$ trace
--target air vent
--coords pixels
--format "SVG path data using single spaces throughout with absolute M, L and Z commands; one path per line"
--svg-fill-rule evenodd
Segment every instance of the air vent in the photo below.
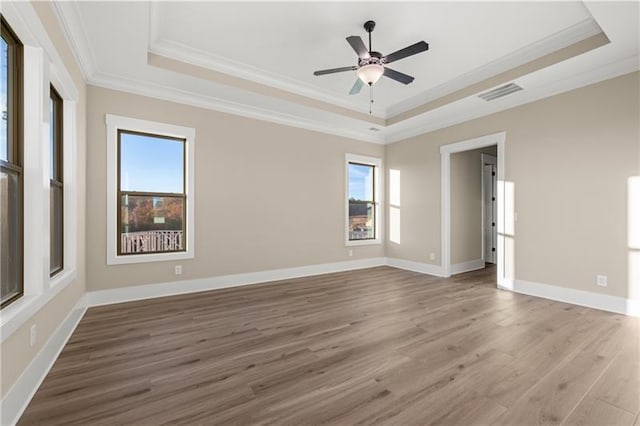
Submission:
M 369 130 L 373 132 L 378 132 L 380 129 L 374 127 L 370 127 Z
M 478 96 L 486 101 L 490 101 L 510 94 L 524 89 L 521 87 L 513 83 L 508 84 L 478 95 Z

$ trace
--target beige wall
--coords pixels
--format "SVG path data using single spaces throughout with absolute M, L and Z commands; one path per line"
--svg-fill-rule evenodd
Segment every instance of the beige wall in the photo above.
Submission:
M 86 86 L 80 70 L 68 45 L 62 31 L 57 22 L 51 5 L 46 2 L 33 2 L 36 11 L 73 79 L 75 84 L 79 91 L 79 98 L 77 106 L 77 150 L 76 154 L 77 186 L 78 191 L 77 200 L 77 278 L 58 294 L 6 340 L 1 344 L 0 351 L 2 360 L 1 365 L 0 394 L 3 398 L 60 324 L 68 315 L 85 291 L 85 173 L 86 147 L 85 134 Z M 36 345 L 31 348 L 29 330 L 34 323 L 37 327 L 38 337 Z
M 627 178 L 638 173 L 639 106 L 638 87 L 640 83 L 640 73 L 637 72 L 485 117 L 388 145 L 385 150 L 387 167 L 401 170 L 402 180 L 401 244 L 387 243 L 387 256 L 440 265 L 440 146 L 502 131 L 506 131 L 506 180 L 515 183 L 515 209 L 518 215 L 515 231 L 515 277 L 519 279 L 626 297 L 629 292 L 627 269 Z M 603 288 L 595 285 L 595 274 L 608 275 L 609 287 Z M 436 253 L 436 261 L 429 261 L 429 252 Z
M 497 156 L 497 147 L 489 147 L 451 154 L 450 162 L 451 190 L 451 263 L 454 264 L 482 259 L 482 250 L 482 178 L 481 154 L 486 153 Z
M 384 146 L 309 131 L 96 87 L 88 86 L 88 147 L 87 239 L 90 243 L 87 248 L 88 289 L 93 290 L 216 276 L 384 256 L 384 245 L 352 247 L 354 255 L 350 258 L 344 244 L 345 208 L 345 152 L 380 157 L 384 156 Z M 106 142 L 105 117 L 107 113 L 196 128 L 195 200 L 196 208 L 196 256 L 193 260 L 106 266 Z M 179 278 L 172 274 L 175 263 L 183 265 L 183 273 Z

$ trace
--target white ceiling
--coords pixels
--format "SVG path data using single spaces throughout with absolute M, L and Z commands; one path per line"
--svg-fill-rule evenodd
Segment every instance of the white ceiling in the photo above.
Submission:
M 322 3 L 300 2 L 236 2 L 55 2 L 57 12 L 89 82 L 93 84 L 350 137 L 384 143 L 510 107 L 638 69 L 638 3 L 526 2 L 411 2 L 328 2 Z M 612 43 L 527 75 L 517 80 L 526 90 L 490 103 L 469 97 L 389 126 L 374 126 L 382 130 L 370 132 L 371 122 L 319 108 L 297 104 L 293 101 L 148 65 L 148 53 L 154 53 L 361 112 L 368 111 L 368 90 L 356 96 L 347 95 L 356 77 L 352 72 L 317 77 L 312 74 L 314 70 L 355 64 L 356 56 L 344 38 L 350 35 L 359 35 L 366 39 L 362 24 L 367 19 L 377 20 L 372 47 L 386 54 L 423 39 L 430 44 L 430 51 L 393 63 L 392 68 L 415 76 L 416 80 L 407 87 L 386 78 L 374 86 L 375 116 L 387 118 L 603 31 Z

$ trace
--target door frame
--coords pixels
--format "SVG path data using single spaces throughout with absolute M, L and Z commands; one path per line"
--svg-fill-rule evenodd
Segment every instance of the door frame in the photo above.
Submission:
M 492 164 L 496 167 L 496 173 L 498 168 L 497 160 L 497 156 L 490 154 L 485 153 L 481 153 L 481 159 L 480 157 L 481 167 L 481 239 L 481 252 L 482 258 L 486 263 L 486 253 L 485 249 L 486 245 L 485 230 L 485 213 L 486 209 L 485 190 L 485 181 L 486 177 L 485 170 L 485 164 Z M 494 232 L 497 232 L 497 222 L 494 228 Z M 497 197 L 495 205 L 497 211 Z M 489 157 L 490 161 L 486 161 Z M 496 182 L 497 180 L 497 172 L 496 174 Z M 496 194 L 497 192 L 497 184 L 496 186 Z M 497 252 L 495 257 L 497 260 Z M 497 213 L 496 218 L 497 220 Z M 496 240 L 497 243 L 497 237 Z
M 502 229 L 505 215 L 500 213 L 500 206 L 505 206 L 504 199 L 504 185 L 499 184 L 505 180 L 505 156 L 506 132 L 502 132 L 440 146 L 441 160 L 441 268 L 443 277 L 451 277 L 451 189 L 450 160 L 451 154 L 497 145 L 497 154 L 498 168 L 497 179 L 498 183 L 497 187 L 497 228 Z M 498 238 L 497 245 L 497 286 L 504 286 L 507 282 L 505 274 L 505 243 L 503 238 Z

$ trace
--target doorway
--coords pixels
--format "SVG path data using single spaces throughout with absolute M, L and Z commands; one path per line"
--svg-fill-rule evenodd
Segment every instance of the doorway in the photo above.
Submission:
M 451 174 L 451 154 L 496 145 L 497 149 L 496 168 L 496 185 L 495 196 L 496 207 L 494 211 L 496 215 L 495 226 L 497 231 L 504 229 L 505 215 L 501 209 L 505 209 L 505 155 L 506 133 L 502 132 L 446 145 L 440 146 L 441 160 L 441 249 L 442 256 L 441 274 L 445 277 L 451 276 Z M 494 260 L 497 264 L 496 273 L 497 287 L 508 287 L 508 279 L 505 273 L 505 239 L 498 231 L 496 240 Z

